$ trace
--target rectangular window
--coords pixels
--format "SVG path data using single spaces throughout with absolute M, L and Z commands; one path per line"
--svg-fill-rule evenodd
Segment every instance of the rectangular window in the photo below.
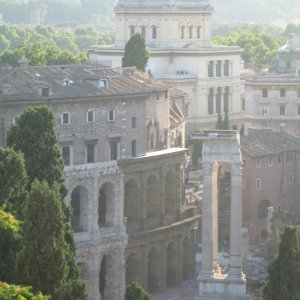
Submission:
M 261 163 L 260 159 L 257 159 L 256 163 L 256 167 L 259 168 L 261 167 Z
M 70 124 L 70 113 L 68 112 L 64 112 L 63 114 L 62 112 L 61 123 L 64 124 Z
M 197 26 L 197 39 L 200 39 L 201 35 L 201 27 L 199 26 Z
M 62 156 L 64 161 L 64 165 L 67 166 L 69 166 L 71 163 L 71 150 L 70 146 L 63 146 L 62 149 Z
M 294 180 L 294 174 L 293 173 L 289 173 L 289 184 L 293 184 Z
M 87 122 L 94 122 L 95 120 L 95 111 L 93 110 L 88 110 L 87 115 Z
M 214 101 L 213 89 L 211 92 L 211 88 L 208 96 L 208 114 L 210 114 L 210 115 L 214 113 L 214 103 L 213 99 Z
M 91 143 L 86 145 L 86 162 L 89 163 L 94 163 L 95 161 L 95 144 L 93 143 Z
M 262 97 L 267 98 L 268 96 L 268 89 L 267 88 L 263 88 L 262 91 Z
M 119 144 L 120 144 L 119 140 L 115 139 L 110 141 L 110 160 L 118 160 L 119 158 Z
M 280 105 L 280 115 L 285 115 L 285 105 Z
M 42 88 L 42 97 L 49 97 L 49 88 Z
M 286 89 L 285 88 L 281 88 L 280 91 L 280 97 L 285 97 L 286 95 Z
M 108 83 L 107 79 L 102 79 L 100 80 L 99 81 L 99 88 L 107 88 L 108 87 Z
M 260 109 L 261 110 L 261 114 L 264 115 L 268 115 L 269 113 L 269 105 L 262 105 Z
M 229 60 L 225 60 L 224 67 L 224 76 L 229 76 Z
M 132 140 L 131 143 L 131 151 L 132 157 L 136 157 L 137 155 L 137 142 L 136 140 Z
M 272 162 L 272 157 L 270 157 L 268 161 L 268 165 L 271 166 L 272 166 L 273 160 Z
M 108 111 L 108 121 L 115 121 L 115 111 L 116 110 L 112 109 Z
M 132 117 L 132 122 L 131 126 L 132 124 L 132 129 L 136 129 L 137 127 L 136 117 Z
M 242 106 L 242 111 L 245 111 L 245 98 L 242 98 L 241 101 L 242 103 L 241 108 Z
M 214 77 L 214 62 L 213 61 L 209 61 L 208 68 L 208 77 Z
M 216 66 L 216 75 L 217 77 L 221 77 L 222 63 L 222 61 L 218 60 Z
M 256 180 L 256 190 L 259 191 L 261 190 L 261 181 L 258 177 Z

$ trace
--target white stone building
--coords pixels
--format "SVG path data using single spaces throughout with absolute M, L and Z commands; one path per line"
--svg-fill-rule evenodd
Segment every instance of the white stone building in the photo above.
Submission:
M 213 9 L 207 0 L 158 0 L 146 0 L 142 1 L 132 0 L 119 0 L 115 9 L 117 24 L 115 45 L 107 47 L 103 46 L 91 46 L 89 50 L 90 63 L 102 63 L 112 67 L 120 66 L 126 43 L 134 33 L 139 33 L 145 38 L 150 54 L 147 70 L 157 78 L 162 79 L 169 84 L 186 92 L 189 96 L 186 106 L 186 112 L 187 132 L 189 133 L 199 128 L 215 128 L 218 114 L 224 115 L 228 111 L 231 127 L 236 128 L 241 128 L 240 114 L 241 110 L 240 87 L 240 55 L 242 50 L 238 47 L 218 46 L 212 46 L 211 33 L 211 25 Z

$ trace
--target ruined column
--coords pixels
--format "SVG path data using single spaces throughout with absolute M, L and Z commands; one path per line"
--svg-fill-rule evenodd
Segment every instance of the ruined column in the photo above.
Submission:
M 242 260 L 241 256 L 242 252 L 242 168 L 241 164 L 233 164 L 231 167 L 231 210 L 230 233 L 230 273 L 229 273 L 231 277 L 237 277 L 241 278 L 242 270 Z
M 217 235 L 217 224 L 218 220 L 217 203 L 217 164 L 207 163 L 203 163 L 203 179 L 204 185 L 203 200 L 203 204 L 202 237 L 202 269 L 201 273 L 204 275 L 212 276 L 217 266 L 217 249 L 218 243 L 215 238 Z

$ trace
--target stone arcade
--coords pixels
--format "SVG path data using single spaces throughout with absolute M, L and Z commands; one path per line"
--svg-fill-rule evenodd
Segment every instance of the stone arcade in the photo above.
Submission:
M 241 157 L 239 136 L 236 131 L 205 131 L 205 134 L 194 135 L 192 138 L 202 140 L 203 146 L 202 158 L 204 189 L 203 198 L 202 243 L 202 268 L 199 277 L 199 289 L 200 299 L 207 300 L 221 299 L 240 300 L 244 300 L 246 296 L 246 283 L 245 278 L 242 272 L 242 170 L 242 161 Z M 230 230 L 230 268 L 228 274 L 222 273 L 218 264 L 218 173 L 221 167 L 231 170 L 231 207 Z

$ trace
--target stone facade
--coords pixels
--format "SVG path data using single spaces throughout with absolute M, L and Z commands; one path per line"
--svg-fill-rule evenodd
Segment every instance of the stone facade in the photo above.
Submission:
M 238 47 L 212 46 L 211 35 L 211 23 L 213 10 L 208 1 L 145 1 L 119 0 L 115 10 L 117 23 L 116 38 L 116 45 L 112 47 L 91 46 L 89 50 L 90 63 L 102 63 L 113 67 L 120 66 L 125 44 L 135 32 L 145 37 L 150 53 L 147 69 L 154 77 L 162 79 L 170 85 L 187 93 L 186 114 L 187 132 L 190 133 L 199 128 L 215 128 L 219 112 L 222 116 L 228 111 L 231 126 L 238 128 L 242 127 L 241 119 L 240 76 L 240 57 L 241 49 Z
M 77 261 L 80 266 L 82 278 L 88 283 L 90 300 L 122 300 L 125 290 L 125 284 L 135 279 L 141 281 L 147 289 L 153 292 L 164 290 L 168 286 L 194 276 L 195 244 L 195 232 L 198 223 L 199 215 L 196 209 L 183 207 L 183 174 L 186 162 L 184 119 L 183 111 L 185 97 L 183 93 L 171 89 L 161 82 L 144 73 L 131 69 L 108 69 L 101 66 L 77 66 L 29 67 L 0 70 L 0 146 L 5 146 L 5 136 L 9 126 L 16 122 L 27 106 L 45 104 L 51 107 L 56 118 L 55 128 L 65 163 L 64 175 L 69 192 L 65 200 L 74 208 L 71 223 L 74 230 L 77 249 Z M 142 268 L 149 261 L 154 262 Z M 171 148 L 172 144 L 181 148 Z

